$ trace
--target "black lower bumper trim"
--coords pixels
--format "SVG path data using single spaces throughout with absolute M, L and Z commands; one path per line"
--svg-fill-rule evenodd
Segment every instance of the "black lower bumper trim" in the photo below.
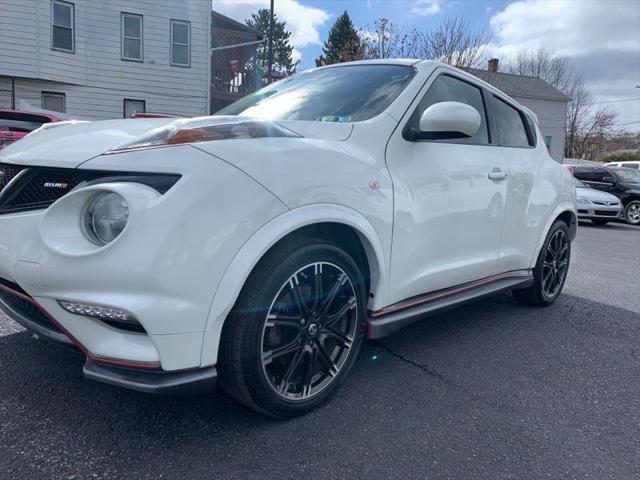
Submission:
M 52 325 L 46 326 L 45 324 L 35 321 L 26 314 L 18 310 L 15 306 L 11 305 L 4 299 L 0 296 L 0 311 L 4 313 L 10 318 L 26 329 L 39 336 L 67 346 L 73 346 L 72 342 L 65 334 L 58 330 Z
M 146 393 L 161 394 L 197 394 L 211 392 L 217 384 L 217 372 L 214 366 L 191 370 L 174 372 L 156 371 L 144 371 L 99 364 L 88 359 L 83 367 L 83 373 L 86 378 L 100 382 Z

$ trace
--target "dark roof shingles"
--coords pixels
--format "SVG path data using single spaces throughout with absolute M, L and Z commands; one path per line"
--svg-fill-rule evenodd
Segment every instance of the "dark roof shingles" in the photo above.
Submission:
M 490 72 L 486 70 L 471 68 L 466 68 L 465 70 L 486 82 L 501 90 L 510 96 L 562 101 L 568 101 L 570 98 L 562 92 L 545 81 L 536 77 L 518 75 L 499 72 Z

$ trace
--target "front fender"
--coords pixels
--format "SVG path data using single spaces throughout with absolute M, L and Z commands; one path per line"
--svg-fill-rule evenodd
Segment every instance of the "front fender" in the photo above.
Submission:
M 386 276 L 389 255 L 384 251 L 379 235 L 367 219 L 357 211 L 344 206 L 333 204 L 317 204 L 304 206 L 288 211 L 273 219 L 258 230 L 243 245 L 238 251 L 227 268 L 219 284 L 210 309 L 204 333 L 201 364 L 205 366 L 217 363 L 219 344 L 223 325 L 249 275 L 258 262 L 269 249 L 288 234 L 308 225 L 327 222 L 344 224 L 355 229 L 363 243 L 369 264 L 371 277 L 371 291 L 374 295 L 369 308 L 376 309 L 382 308 L 386 289 Z

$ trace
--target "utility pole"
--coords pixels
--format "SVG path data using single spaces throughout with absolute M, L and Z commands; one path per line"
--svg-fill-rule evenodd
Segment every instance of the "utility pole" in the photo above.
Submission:
M 274 0 L 270 0 L 270 16 L 268 46 L 268 79 L 269 85 L 273 80 L 272 69 L 273 71 L 273 41 L 274 19 Z

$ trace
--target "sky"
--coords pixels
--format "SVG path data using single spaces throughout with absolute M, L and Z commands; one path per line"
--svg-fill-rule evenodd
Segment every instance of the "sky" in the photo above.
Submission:
M 543 47 L 562 56 L 570 57 L 576 70 L 582 74 L 593 97 L 593 102 L 604 102 L 617 112 L 616 124 L 620 128 L 640 132 L 640 0 L 275 0 L 275 11 L 280 20 L 285 20 L 290 31 L 295 60 L 300 60 L 299 70 L 315 67 L 315 59 L 322 53 L 322 46 L 335 19 L 346 10 L 357 28 L 372 29 L 376 19 L 384 16 L 404 30 L 429 30 L 448 17 L 461 16 L 474 27 L 486 29 L 492 37 L 486 51 L 504 62 L 522 48 L 531 49 Z M 213 0 L 213 9 L 242 22 L 260 8 L 268 8 L 269 0 Z

